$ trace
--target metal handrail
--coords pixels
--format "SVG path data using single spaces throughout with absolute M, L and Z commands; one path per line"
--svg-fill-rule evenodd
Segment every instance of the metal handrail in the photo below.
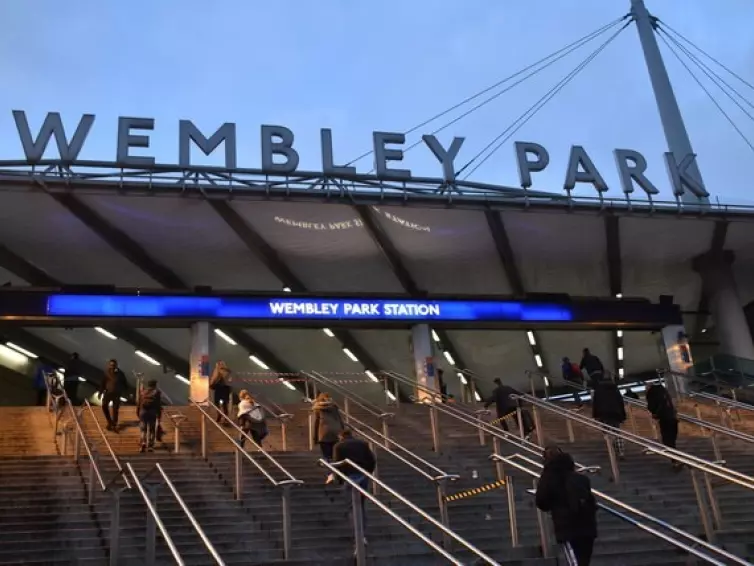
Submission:
M 264 401 L 260 400 L 261 396 L 255 393 L 252 396 L 257 404 L 269 415 L 274 419 L 281 420 L 292 418 L 292 414 L 288 413 L 278 404 L 264 397 Z M 250 386 L 251 386 L 255 383 L 245 378 L 241 378 L 237 380 Z M 270 408 L 274 406 L 274 410 Z
M 209 540 L 207 536 L 177 490 L 169 477 L 162 467 L 160 463 L 156 463 L 155 467 L 160 474 L 177 502 L 201 539 L 208 551 L 217 562 L 220 565 L 224 566 L 225 562 L 219 555 L 213 544 Z
M 384 412 L 377 408 L 370 402 L 361 396 L 351 391 L 320 373 L 315 371 L 309 372 L 301 372 L 306 376 L 321 384 L 325 385 L 341 393 L 344 397 L 348 397 L 350 401 L 377 417 L 383 419 L 393 417 L 394 413 L 388 412 Z
M 231 444 L 235 450 L 244 456 L 275 486 L 293 483 L 304 483 L 297 479 L 287 470 L 273 457 L 260 446 L 235 423 L 231 418 L 226 415 L 216 406 L 212 402 L 208 401 L 206 403 L 220 413 L 226 421 L 257 448 L 269 461 L 287 476 L 286 480 L 279 481 L 274 479 L 264 468 L 225 431 L 223 427 L 212 418 L 210 414 L 205 411 L 203 407 L 193 400 L 189 402 L 202 413 L 203 417 L 209 420 L 226 438 Z
M 754 406 L 740 401 L 727 398 L 704 392 L 692 392 L 687 395 L 691 398 L 699 398 L 715 402 L 718 405 L 723 405 L 729 408 L 739 410 L 744 410 L 754 412 Z
M 399 493 L 352 461 L 347 459 L 339 462 L 330 463 L 322 459 L 318 462 L 343 480 L 396 521 L 420 539 L 431 548 L 457 566 L 465 565 L 444 549 L 432 541 L 389 508 L 379 500 L 361 487 L 338 468 L 345 465 L 349 466 L 364 476 L 418 514 L 424 519 L 440 530 L 448 537 L 453 539 L 488 564 L 495 566 L 501 566 L 496 561 L 438 521 Z
M 185 564 L 164 524 L 156 510 L 131 464 L 127 462 L 126 466 L 134 481 L 136 487 L 143 499 L 149 512 L 152 516 L 163 537 L 163 538 L 176 562 L 180 566 L 184 566 Z
M 127 489 L 131 489 L 131 485 L 127 477 L 124 472 L 124 468 L 121 464 L 120 460 L 115 453 L 95 414 L 88 400 L 85 400 L 85 406 L 88 410 L 95 425 L 110 455 L 118 470 L 119 474 L 123 476 L 123 479 Z
M 592 493 L 598 498 L 618 507 L 623 510 L 638 516 L 690 541 L 696 546 L 700 546 L 735 563 L 745 566 L 752 566 L 752 563 L 730 553 L 725 550 L 651 515 L 633 507 L 597 490 L 592 489 Z M 721 562 L 710 556 L 685 543 L 655 529 L 607 505 L 598 502 L 598 507 L 650 534 L 667 542 L 680 549 L 706 561 L 711 564 L 723 566 L 728 563 Z M 508 457 L 493 453 L 492 460 L 501 461 L 533 477 L 538 478 L 538 473 L 514 461 L 515 459 L 519 459 L 531 465 L 543 469 L 543 465 L 519 454 L 514 454 Z

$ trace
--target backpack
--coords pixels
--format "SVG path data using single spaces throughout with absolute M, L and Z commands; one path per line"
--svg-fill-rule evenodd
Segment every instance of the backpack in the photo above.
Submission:
M 141 394 L 141 410 L 152 413 L 157 412 L 161 402 L 160 392 L 155 389 L 144 389 Z
M 588 478 L 576 472 L 572 472 L 566 479 L 565 490 L 568 507 L 572 521 L 584 522 L 593 520 L 597 510 L 597 504 L 591 490 L 591 486 Z
M 570 375 L 572 379 L 579 379 L 583 377 L 581 370 L 578 364 L 574 363 L 571 363 L 570 368 Z

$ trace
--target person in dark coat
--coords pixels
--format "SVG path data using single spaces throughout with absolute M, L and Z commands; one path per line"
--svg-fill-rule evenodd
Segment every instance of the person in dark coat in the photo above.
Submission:
M 600 359 L 596 355 L 592 354 L 588 348 L 583 348 L 583 356 L 579 367 L 586 372 L 589 377 L 590 384 L 592 388 L 596 388 L 596 386 L 605 376 L 605 372 L 604 367 Z
M 118 432 L 119 406 L 120 408 L 121 398 L 127 389 L 127 380 L 123 371 L 119 368 L 116 360 L 113 359 L 108 362 L 108 366 L 104 374 L 99 393 L 102 403 L 102 407 L 107 423 L 107 430 L 114 432 Z M 111 402 L 113 407 L 112 416 L 110 410 L 110 406 Z
M 494 381 L 496 387 L 486 401 L 483 407 L 487 408 L 495 403 L 497 416 L 501 427 L 506 431 L 510 431 L 505 418 L 511 415 L 518 409 L 518 401 L 512 397 L 522 393 L 511 387 L 503 384 L 499 378 L 495 378 Z M 524 427 L 524 435 L 528 436 L 534 429 L 532 422 L 531 416 L 528 411 L 522 409 L 522 419 Z
M 577 390 L 581 390 L 584 386 L 584 381 L 582 372 L 579 366 L 571 361 L 568 357 L 563 357 L 561 367 L 563 380 L 575 387 Z M 573 391 L 573 397 L 574 401 L 580 408 L 583 404 L 577 391 Z
M 74 352 L 71 355 L 65 367 L 64 380 L 64 389 L 67 397 L 73 405 L 78 405 L 78 391 L 80 380 L 79 378 L 82 376 L 82 365 L 78 353 Z
M 596 514 L 597 506 L 591 491 L 591 484 L 587 477 L 576 472 L 573 458 L 568 454 L 561 451 L 558 447 L 550 446 L 544 452 L 544 467 L 538 483 L 536 494 L 536 504 L 539 509 L 551 514 L 556 539 L 575 560 L 578 566 L 589 566 L 595 540 L 598 536 Z
M 354 463 L 368 473 L 373 474 L 377 464 L 375 456 L 366 441 L 352 437 L 350 429 L 345 429 L 340 432 L 339 437 L 340 441 L 334 446 L 334 462 L 340 462 L 346 460 Z M 369 491 L 369 478 L 353 467 L 346 463 L 338 468 L 346 476 L 364 490 Z M 364 504 L 365 500 L 363 494 L 360 498 L 361 502 L 362 524 L 366 532 L 366 516 Z M 350 490 L 346 490 L 350 501 Z
M 139 418 L 140 438 L 140 451 L 144 452 L 148 449 L 153 451 L 157 431 L 158 421 L 162 411 L 162 398 L 161 393 L 157 387 L 157 380 L 149 380 L 147 384 L 146 388 L 142 389 L 139 396 L 139 402 L 137 408 L 137 414 Z
M 437 376 L 438 384 L 441 395 L 441 402 L 446 404 L 447 400 L 447 385 L 444 380 L 444 370 L 440 369 L 437 369 Z
M 209 387 L 214 393 L 214 402 L 218 409 L 216 421 L 224 426 L 228 425 L 227 420 L 223 418 L 223 415 L 228 416 L 232 390 L 231 384 L 232 380 L 231 370 L 223 360 L 217 362 L 215 366 L 209 382 Z
M 44 363 L 40 363 L 36 370 L 33 385 L 36 395 L 36 406 L 45 406 L 47 402 L 48 385 L 47 384 L 48 376 L 54 375 L 54 371 L 52 367 Z
M 666 388 L 659 384 L 654 384 L 646 392 L 647 408 L 659 425 L 662 442 L 665 446 L 675 449 L 679 430 L 679 425 L 676 411 L 671 397 Z M 682 464 L 674 460 L 672 462 L 674 469 L 680 469 Z
M 344 428 L 344 425 L 340 411 L 337 405 L 333 400 L 328 393 L 320 393 L 316 399 L 312 407 L 314 414 L 313 434 L 315 443 L 319 444 L 323 459 L 329 461 L 333 461 L 333 455 L 334 447 L 338 441 L 339 435 Z M 326 482 L 329 483 L 333 481 L 333 476 L 329 475 Z
M 594 391 L 593 398 L 593 418 L 611 427 L 620 428 L 622 423 L 626 421 L 626 412 L 624 400 L 616 384 L 611 381 L 603 381 L 598 383 Z M 615 436 L 612 441 L 620 458 L 624 457 L 624 443 L 622 438 Z

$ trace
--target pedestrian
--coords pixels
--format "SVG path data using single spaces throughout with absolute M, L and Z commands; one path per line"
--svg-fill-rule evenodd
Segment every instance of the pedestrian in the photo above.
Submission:
M 582 370 L 576 363 L 571 362 L 568 357 L 563 357 L 561 369 L 562 369 L 562 375 L 565 382 L 576 389 L 573 394 L 573 398 L 578 407 L 582 407 L 583 404 L 577 390 L 584 389 L 584 382 Z
M 319 444 L 323 459 L 329 462 L 333 460 L 334 447 L 338 440 L 339 435 L 345 428 L 339 408 L 328 393 L 323 392 L 318 395 L 313 405 L 312 409 L 314 413 L 313 434 L 315 443 Z M 330 483 L 334 480 L 334 476 L 330 474 L 325 483 Z
M 118 366 L 117 360 L 113 359 L 109 361 L 104 374 L 99 393 L 101 399 L 103 412 L 107 423 L 107 430 L 114 432 L 118 432 L 119 409 L 121 401 L 121 397 L 128 388 L 126 376 Z M 111 415 L 110 408 L 111 404 L 113 410 Z
M 238 441 L 240 446 L 244 446 L 247 435 L 251 436 L 252 439 L 260 448 L 264 439 L 268 434 L 268 430 L 265 418 L 264 410 L 255 400 L 247 390 L 243 390 L 239 393 L 238 414 L 238 423 L 244 434 L 241 434 Z
M 232 391 L 231 383 L 232 379 L 231 371 L 224 361 L 220 360 L 216 364 L 210 379 L 209 387 L 214 393 L 214 403 L 218 408 L 216 421 L 227 427 L 227 419 L 223 419 L 223 415 L 228 416 L 230 400 Z
M 485 402 L 484 407 L 487 408 L 494 403 L 496 407 L 497 419 L 504 431 L 510 431 L 506 421 L 508 417 L 513 415 L 517 410 L 519 406 L 519 402 L 514 397 L 522 394 L 518 390 L 503 384 L 500 378 L 496 378 L 492 381 L 497 385 Z M 523 433 L 527 439 L 534 429 L 531 416 L 528 411 L 522 408 L 522 419 L 524 428 Z
M 447 385 L 444 380 L 444 370 L 437 368 L 437 374 L 438 384 L 441 396 L 441 402 L 446 404 L 447 400 Z
M 158 422 L 162 412 L 162 397 L 157 385 L 157 380 L 150 380 L 140 393 L 137 409 L 137 414 L 139 418 L 140 438 L 140 450 L 142 453 L 148 450 L 153 452 L 157 432 Z
M 350 429 L 343 429 L 339 434 L 339 441 L 334 447 L 334 459 L 335 463 L 346 461 L 352 462 L 369 474 L 373 474 L 377 464 L 375 456 L 366 441 L 354 438 Z M 345 476 L 366 492 L 369 488 L 369 478 L 347 462 L 337 467 Z M 361 513 L 363 530 L 366 534 L 365 498 L 362 493 L 361 498 Z M 352 490 L 348 489 L 346 493 L 350 495 Z M 364 543 L 366 546 L 367 542 L 365 535 Z
M 36 395 L 36 406 L 44 406 L 47 404 L 48 388 L 48 384 L 47 380 L 49 375 L 54 375 L 54 371 L 51 366 L 43 362 L 40 362 L 35 373 L 33 385 Z
M 650 412 L 659 425 L 662 443 L 669 448 L 675 449 L 679 430 L 679 425 L 676 410 L 672 399 L 666 388 L 660 384 L 655 384 L 648 389 L 646 395 L 647 407 Z M 672 463 L 674 470 L 680 470 L 683 464 L 673 459 Z
M 73 352 L 70 357 L 65 367 L 64 380 L 64 389 L 67 397 L 74 406 L 78 405 L 78 391 L 81 375 L 82 377 L 82 366 L 81 361 L 77 352 Z
M 597 383 L 604 379 L 605 373 L 604 367 L 599 357 L 591 353 L 588 348 L 583 348 L 583 356 L 579 368 L 587 373 L 592 388 L 596 388 Z
M 538 483 L 536 494 L 536 504 L 539 509 L 551 514 L 556 541 L 562 545 L 569 564 L 580 566 L 589 566 L 597 533 L 597 504 L 591 489 L 590 480 L 584 475 L 576 472 L 573 458 L 555 446 L 548 446 L 544 452 L 544 467 Z
M 594 391 L 593 398 L 593 418 L 611 427 L 618 428 L 626 421 L 626 412 L 624 400 L 616 384 L 611 381 L 603 381 L 598 383 Z M 613 435 L 613 444 L 620 459 L 625 456 L 623 438 Z

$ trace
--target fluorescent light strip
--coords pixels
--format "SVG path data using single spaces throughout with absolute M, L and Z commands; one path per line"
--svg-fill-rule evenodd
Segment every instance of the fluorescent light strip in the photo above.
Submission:
M 86 379 L 83 377 L 79 376 L 78 379 L 78 381 L 82 382 L 86 382 Z M 64 376 L 60 374 L 58 374 L 61 379 L 64 379 Z
M 287 380 L 283 378 L 279 378 L 279 379 L 283 385 L 287 387 L 289 389 L 295 391 L 296 389 L 296 387 L 291 383 Z
M 431 335 L 433 340 L 438 343 L 440 342 L 440 338 L 439 336 L 434 329 L 432 330 L 431 331 Z
M 349 349 L 344 347 L 343 349 L 342 347 L 343 352 L 354 362 L 358 363 L 360 361 L 359 360 Z
M 449 351 L 446 350 L 442 352 L 444 356 L 450 365 L 455 365 L 455 361 Z
M 14 363 L 23 364 L 28 362 L 29 358 L 25 355 L 2 344 L 0 344 L 0 357 L 5 358 L 10 361 Z
M 547 376 L 543 376 L 544 385 L 548 387 L 550 386 L 550 384 L 549 380 Z
M 291 293 L 292 291 L 293 290 L 289 287 L 284 285 L 283 290 L 286 293 Z
M 249 359 L 262 369 L 266 371 L 270 369 L 270 367 L 266 365 L 263 361 L 256 356 L 255 355 L 251 355 L 250 354 Z
M 175 374 L 175 378 L 187 384 L 190 384 L 190 380 L 183 376 L 179 374 Z
M 386 389 L 385 392 L 387 396 L 391 401 L 395 401 L 396 399 L 395 395 L 390 391 Z
M 464 374 L 459 372 L 458 371 L 457 375 L 463 385 L 467 385 L 467 380 Z
M 618 368 L 618 374 L 620 378 L 623 378 L 624 376 L 624 369 L 625 368 L 622 367 Z
M 616 334 L 617 338 L 622 338 L 623 336 L 623 331 L 621 330 L 617 330 Z
M 540 368 L 544 367 L 543 366 L 543 364 L 541 356 L 539 354 L 535 354 L 534 358 L 535 360 L 536 365 Z
M 618 347 L 617 350 L 617 357 L 619 361 L 622 361 L 624 357 L 624 351 L 623 347 Z
M 481 402 L 482 400 L 478 392 L 479 391 L 474 391 L 474 396 L 477 402 Z
M 334 337 L 334 333 L 328 328 L 322 328 L 323 332 L 329 337 L 332 338 Z
M 528 340 L 531 346 L 536 346 L 536 340 L 533 332 L 531 331 L 527 331 L 527 334 Z
M 621 293 L 617 293 L 615 296 L 616 298 L 621 299 L 623 298 L 623 294 Z
M 235 341 L 229 336 L 221 330 L 219 329 L 214 329 L 215 334 L 221 338 L 227 343 L 232 346 L 236 346 L 237 342 Z
M 116 336 L 105 329 L 101 327 L 94 327 L 94 330 L 100 334 L 112 340 L 117 340 Z
M 161 362 L 159 362 L 147 354 L 139 350 L 135 350 L 135 354 L 143 359 L 150 364 L 155 366 L 159 366 Z
M 379 380 L 372 371 L 368 370 L 364 370 L 366 371 L 364 372 L 371 380 L 375 382 L 379 382 Z
M 16 351 L 17 352 L 26 356 L 29 358 L 36 359 L 39 357 L 32 352 L 26 349 L 11 342 L 6 342 L 6 346 Z

